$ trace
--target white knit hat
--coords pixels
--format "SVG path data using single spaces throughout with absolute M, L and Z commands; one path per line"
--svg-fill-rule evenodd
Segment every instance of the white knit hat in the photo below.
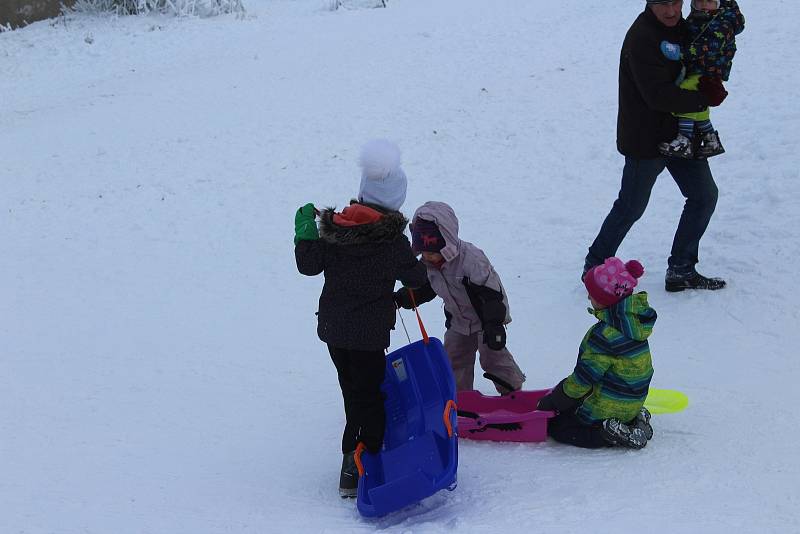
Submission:
M 366 143 L 362 148 L 359 162 L 362 169 L 362 174 L 358 196 L 359 201 L 378 205 L 398 212 L 406 198 L 407 182 L 406 176 L 400 165 L 400 151 L 397 145 L 385 139 L 376 139 Z

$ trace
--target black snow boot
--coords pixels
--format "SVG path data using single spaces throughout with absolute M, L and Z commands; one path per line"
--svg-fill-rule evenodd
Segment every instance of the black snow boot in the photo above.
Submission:
M 661 154 L 668 157 L 689 159 L 693 158 L 694 144 L 693 139 L 687 137 L 680 133 L 679 133 L 675 139 L 669 143 L 665 142 L 659 144 L 658 149 Z
M 602 426 L 604 437 L 609 444 L 626 447 L 634 449 L 643 449 L 647 444 L 647 438 L 643 430 L 635 427 L 631 427 L 626 424 L 622 423 L 617 419 L 612 418 L 604 420 Z
M 719 136 L 717 131 L 712 131 L 702 135 L 701 144 L 697 151 L 697 156 L 701 158 L 707 158 L 722 154 L 725 150 L 720 141 Z
M 665 279 L 665 290 L 669 292 L 680 292 L 689 289 L 717 290 L 726 287 L 726 282 L 720 278 L 711 278 L 703 276 L 693 269 L 685 274 L 668 268 Z
M 353 498 L 357 497 L 357 491 L 359 475 L 358 472 L 354 457 L 355 451 L 347 453 L 344 453 L 340 475 L 339 489 L 339 493 L 342 498 Z
M 642 430 L 645 436 L 648 441 L 652 438 L 654 433 L 651 425 L 650 424 L 651 414 L 645 407 L 641 407 L 639 414 L 629 423 L 629 426 L 640 429 Z

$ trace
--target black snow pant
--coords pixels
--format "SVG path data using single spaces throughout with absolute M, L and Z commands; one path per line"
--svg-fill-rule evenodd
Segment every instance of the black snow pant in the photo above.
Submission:
M 346 418 L 346 423 L 342 439 L 342 453 L 354 452 L 358 442 L 363 442 L 369 452 L 378 453 L 382 447 L 385 425 L 384 396 L 380 389 L 385 375 L 385 358 L 384 351 L 362 351 L 338 348 L 328 345 L 329 352 L 337 371 L 338 379 L 342 393 Z
M 548 421 L 548 434 L 556 441 L 584 448 L 601 448 L 610 446 L 609 442 L 604 437 L 602 428 L 600 424 L 589 425 L 580 420 L 574 413 L 562 413 L 553 418 Z

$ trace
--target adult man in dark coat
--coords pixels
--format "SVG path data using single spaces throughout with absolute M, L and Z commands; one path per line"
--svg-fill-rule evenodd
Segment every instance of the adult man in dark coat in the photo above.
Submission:
M 674 239 L 665 280 L 666 291 L 682 291 L 686 289 L 720 289 L 726 285 L 724 279 L 703 277 L 696 270 L 699 242 L 706 229 L 715 208 L 718 192 L 706 159 L 667 158 L 658 153 L 658 143 L 673 139 L 677 132 L 677 119 L 671 114 L 700 111 L 709 106 L 718 106 L 727 94 L 720 82 L 705 78 L 701 79 L 699 91 L 682 90 L 675 82 L 681 77 L 680 47 L 682 24 L 682 0 L 647 0 L 647 5 L 630 28 L 622 46 L 619 71 L 619 106 L 617 126 L 617 146 L 625 161 L 619 195 L 590 248 L 585 263 L 584 272 L 616 254 L 617 249 L 632 226 L 644 213 L 656 178 L 665 168 L 669 171 L 686 200 Z

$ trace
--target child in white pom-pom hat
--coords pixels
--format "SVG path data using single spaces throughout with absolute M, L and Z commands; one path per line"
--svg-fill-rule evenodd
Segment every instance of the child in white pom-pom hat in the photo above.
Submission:
M 549 421 L 548 434 L 558 441 L 586 448 L 597 448 L 617 445 L 637 449 L 643 448 L 654 433 L 650 424 L 650 414 L 644 406 L 653 372 L 648 340 L 657 317 L 655 310 L 648 305 L 646 292 L 632 293 L 644 271 L 642 264 L 635 260 L 624 263 L 615 256 L 587 271 L 584 281 L 592 307 L 588 311 L 598 319 L 584 337 L 579 349 L 578 361 L 572 374 L 561 382 L 539 402 L 539 409 L 557 411 L 557 416 Z
M 340 496 L 356 497 L 358 475 L 353 455 L 359 442 L 371 452 L 377 453 L 381 449 L 385 430 L 384 398 L 380 388 L 384 378 L 385 364 L 384 350 L 390 345 L 390 331 L 395 325 L 394 285 L 396 280 L 411 288 L 419 287 L 427 282 L 425 266 L 418 261 L 404 232 L 408 222 L 399 210 L 405 200 L 407 179 L 400 165 L 400 151 L 396 145 L 386 140 L 368 142 L 361 151 L 360 164 L 362 170 L 358 198 L 340 212 L 330 208 L 318 212 L 312 203 L 300 207 L 295 216 L 295 256 L 299 272 L 310 277 L 324 272 L 325 280 L 319 301 L 317 334 L 326 344 L 336 369 L 344 403 L 346 420 L 341 447 L 343 455 L 339 486 Z M 317 213 L 320 220 L 318 229 L 316 219 Z
M 389 140 L 377 139 L 367 143 L 362 149 L 360 159 L 362 174 L 358 196 L 359 202 L 378 205 L 389 210 L 399 211 L 405 201 L 407 188 L 407 178 L 400 164 L 400 152 L 397 146 Z

